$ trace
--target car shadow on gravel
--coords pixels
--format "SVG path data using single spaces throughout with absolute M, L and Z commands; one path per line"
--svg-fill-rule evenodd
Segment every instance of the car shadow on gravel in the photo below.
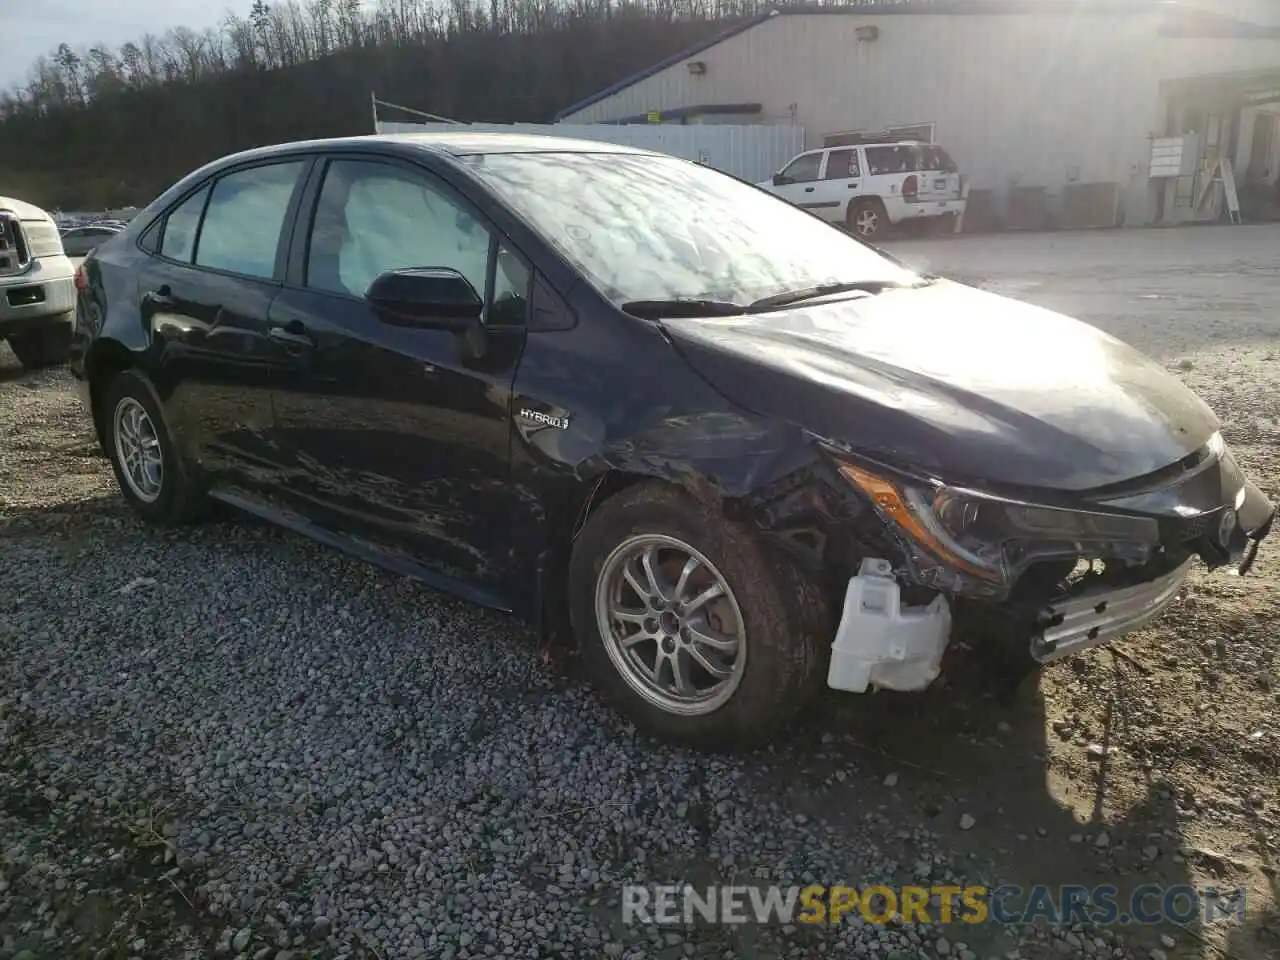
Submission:
M 124 524 L 137 523 L 117 490 L 111 490 L 80 500 L 69 500 L 46 504 L 0 507 L 0 535 L 40 534 L 77 527 L 91 530 L 98 528 L 117 528 Z
M 1273 906 L 1263 910 L 1250 909 L 1246 903 L 1245 922 L 1234 928 L 1226 939 L 1223 955 L 1231 959 L 1260 957 L 1271 958 L 1280 956 L 1280 910 Z M 1280 904 L 1280 864 L 1269 851 L 1274 848 L 1275 825 L 1251 811 L 1250 816 L 1255 849 L 1260 855 L 1262 873 L 1266 878 L 1272 904 Z
M 11 365 L 0 365 L 0 386 L 21 381 L 27 378 L 34 378 L 34 374 L 21 366 Z
M 1181 840 L 1172 790 L 1148 777 L 1146 800 L 1126 809 L 1112 809 L 1106 753 L 1115 726 L 1124 723 L 1123 670 L 1120 663 L 1111 690 L 1098 691 L 1112 702 L 1106 728 L 1097 732 L 1100 757 L 1091 794 L 1074 796 L 1052 760 L 1044 700 L 1035 677 L 1024 684 L 1014 702 L 995 694 L 981 671 L 944 678 L 942 687 L 923 694 L 830 695 L 795 731 L 785 750 L 773 750 L 759 776 L 759 788 L 775 792 L 790 813 L 827 820 L 836 840 L 865 834 L 864 822 L 886 812 L 905 829 L 874 842 L 895 850 L 897 876 L 856 876 L 861 855 L 850 857 L 852 883 L 1016 885 L 1024 891 L 1005 900 L 1013 913 L 1025 906 L 1031 887 L 1047 886 L 1060 906 L 1060 887 L 1114 885 L 1119 915 L 1127 915 L 1134 888 L 1152 883 L 1167 889 L 1191 884 L 1191 873 L 1178 852 Z M 1052 931 L 1043 921 L 1021 930 L 1022 956 L 1078 955 L 1082 949 L 1103 954 L 1123 942 L 1143 956 L 1162 947 L 1161 936 L 1187 945 L 1204 937 L 1198 920 L 1181 927 L 1172 923 L 1065 924 Z M 1015 946 L 1010 932 L 991 922 L 976 926 L 953 922 L 946 930 L 947 939 L 983 956 L 1002 956 Z M 911 825 L 921 825 L 932 838 L 921 844 Z M 1159 907 L 1160 896 L 1149 896 L 1143 905 L 1149 910 Z M 1232 954 L 1240 960 L 1263 953 Z

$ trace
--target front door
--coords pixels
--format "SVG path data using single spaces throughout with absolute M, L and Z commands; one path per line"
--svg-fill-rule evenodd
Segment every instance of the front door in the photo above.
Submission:
M 513 567 L 508 543 L 515 495 L 509 483 L 512 384 L 524 343 L 531 273 L 523 261 L 448 187 L 417 168 L 379 161 L 331 159 L 320 187 L 303 266 L 271 307 L 271 324 L 308 343 L 309 366 L 275 393 L 276 422 L 291 461 L 289 492 L 295 508 L 316 525 L 382 554 L 433 571 L 482 602 L 499 606 Z M 471 343 L 450 330 L 387 323 L 363 297 L 373 280 L 383 272 L 408 267 L 447 267 L 460 271 L 486 300 L 486 343 Z
M 782 183 L 776 185 L 771 189 L 776 195 L 795 205 L 808 209 L 813 205 L 821 171 L 823 151 L 813 151 L 796 157 L 781 171 Z
M 271 336 L 269 313 L 283 269 L 283 229 L 309 161 L 293 160 L 233 171 L 193 194 L 167 215 L 158 249 L 139 274 L 139 300 L 144 322 L 149 326 L 160 349 L 157 379 L 170 429 L 190 461 L 199 465 L 213 485 L 266 492 L 276 485 L 281 457 L 274 441 L 271 386 L 298 363 L 289 346 Z

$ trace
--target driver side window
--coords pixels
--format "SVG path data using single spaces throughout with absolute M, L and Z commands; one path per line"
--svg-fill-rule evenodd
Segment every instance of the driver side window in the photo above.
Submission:
M 797 157 L 782 171 L 782 175 L 790 182 L 797 183 L 817 181 L 822 157 L 821 151 Z
M 386 271 L 414 267 L 449 267 L 461 273 L 482 297 L 485 293 L 491 239 L 489 231 L 453 198 L 412 172 L 384 163 L 336 159 L 329 165 L 317 204 L 308 250 L 306 284 L 310 288 L 363 297 L 374 279 Z

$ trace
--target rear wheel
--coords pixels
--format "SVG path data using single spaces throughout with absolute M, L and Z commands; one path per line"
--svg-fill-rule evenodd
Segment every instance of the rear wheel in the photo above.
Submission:
M 882 202 L 877 198 L 868 198 L 857 201 L 849 206 L 846 217 L 846 224 L 849 231 L 860 237 L 869 238 L 884 232 L 887 226 L 887 216 Z
M 821 596 L 786 559 L 768 550 L 750 531 L 665 484 L 647 483 L 626 489 L 593 513 L 574 548 L 570 569 L 571 611 L 575 635 L 587 670 L 600 690 L 643 731 L 677 742 L 711 746 L 744 745 L 764 738 L 819 692 L 826 647 L 826 609 Z
M 66 363 L 70 352 L 72 329 L 71 322 L 73 314 L 68 313 L 32 329 L 8 335 L 8 340 L 11 348 L 21 364 L 27 369 L 36 369 Z
M 205 505 L 205 498 L 190 480 L 167 428 L 149 381 L 139 371 L 127 370 L 118 374 L 105 389 L 103 406 L 97 414 L 103 418 L 105 446 L 122 493 L 136 513 L 148 521 L 159 524 L 176 524 L 195 518 Z

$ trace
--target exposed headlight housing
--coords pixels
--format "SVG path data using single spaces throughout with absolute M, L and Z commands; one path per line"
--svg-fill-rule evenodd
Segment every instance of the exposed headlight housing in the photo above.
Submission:
M 1159 543 L 1159 523 L 1153 518 L 1113 513 L 1068 509 L 1023 502 L 924 480 L 896 477 L 841 460 L 838 471 L 869 497 L 877 509 L 913 548 L 912 559 L 919 582 L 941 590 L 988 595 L 1006 593 L 1028 566 L 1036 561 L 1104 556 L 1144 564 Z

